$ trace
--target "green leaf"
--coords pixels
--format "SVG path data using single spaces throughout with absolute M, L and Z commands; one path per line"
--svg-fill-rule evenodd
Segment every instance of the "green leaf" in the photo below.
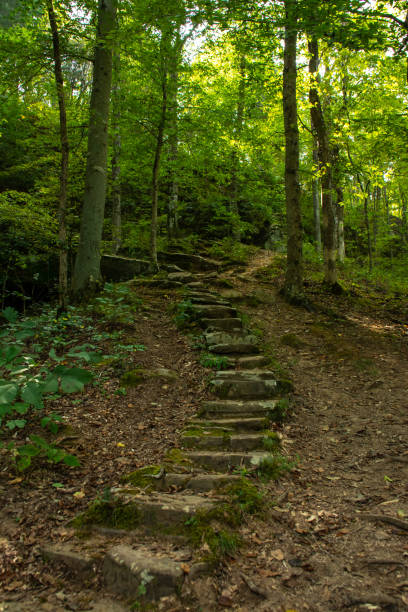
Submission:
M 21 415 L 25 415 L 28 411 L 29 407 L 29 404 L 25 403 L 15 403 L 13 406 L 13 408 L 17 413 Z
M 11 420 L 6 422 L 6 427 L 7 427 L 11 430 L 16 429 L 14 428 L 19 428 L 21 429 L 25 427 L 27 421 L 26 420 L 22 420 L 16 419 L 18 420 Z
M 50 446 L 47 450 L 47 458 L 54 463 L 58 463 L 63 460 L 66 454 L 64 450 Z
M 56 393 L 58 390 L 59 385 L 58 384 L 58 376 L 54 373 L 50 373 L 46 378 L 43 385 L 43 393 Z
M 8 383 L 5 381 L 0 381 L 0 405 L 8 404 L 12 403 L 15 399 L 17 395 L 19 388 L 17 384 L 12 383 Z
M 68 454 L 66 454 L 63 459 L 63 462 L 67 465 L 71 467 L 76 467 L 80 466 L 80 462 L 78 458 L 76 456 Z
M 14 345 L 10 345 L 1 351 L 1 358 L 4 363 L 9 363 L 15 359 L 22 351 L 22 347 Z
M 27 444 L 21 447 L 20 446 L 18 453 L 23 456 L 35 457 L 41 453 L 41 449 L 36 446 L 32 444 Z
M 31 457 L 27 455 L 22 455 L 17 461 L 17 468 L 19 471 L 23 471 L 28 468 L 31 464 Z
M 18 312 L 13 308 L 11 307 L 6 307 L 2 312 L 3 315 L 6 320 L 10 323 L 15 323 L 17 320 L 19 316 Z
M 52 486 L 55 488 L 60 488 L 64 487 L 64 484 L 59 482 L 54 482 L 56 483 L 52 483 Z
M 50 446 L 47 441 L 43 438 L 39 436 L 33 434 L 30 436 L 30 440 L 40 448 L 44 450 L 48 449 L 49 445 Z
M 62 390 L 66 393 L 72 393 L 82 391 L 84 388 L 85 384 L 89 383 L 93 378 L 93 374 L 86 370 L 79 368 L 70 368 L 63 366 L 58 366 L 54 371 L 55 374 L 59 375 L 61 383 Z
M 32 405 L 36 408 L 40 408 L 43 406 L 42 393 L 42 385 L 39 383 L 34 381 L 26 384 L 23 388 L 21 392 L 21 399 L 28 404 Z

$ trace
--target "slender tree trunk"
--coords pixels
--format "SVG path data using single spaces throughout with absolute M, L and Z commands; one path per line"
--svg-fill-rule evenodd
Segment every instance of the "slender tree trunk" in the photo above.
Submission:
M 321 205 L 321 188 L 319 179 L 316 175 L 312 182 L 312 195 L 313 205 L 314 223 L 316 247 L 317 252 L 320 254 L 322 250 L 321 233 L 320 207 Z M 309 62 L 309 71 L 312 79 L 316 79 L 317 83 L 320 80 L 318 72 L 319 64 L 318 50 L 315 48 L 315 53 L 311 54 Z M 318 151 L 318 143 L 316 133 L 316 129 L 314 125 L 312 111 L 311 113 L 311 126 L 313 141 L 313 150 L 312 154 L 313 158 L 313 165 L 317 172 L 319 164 Z
M 108 135 L 109 112 L 112 74 L 112 39 L 116 26 L 116 15 L 117 5 L 116 0 L 99 0 L 98 9 L 98 21 L 94 62 L 88 138 L 88 149 L 85 184 L 84 203 L 82 211 L 79 246 L 74 270 L 73 287 L 74 294 L 78 297 L 97 289 L 101 281 L 100 261 L 101 257 L 100 249 L 101 244 L 106 193 L 106 178 Z
M 182 46 L 182 42 L 178 31 L 174 47 L 174 54 L 172 58 L 172 65 L 169 74 L 169 128 L 169 136 L 171 175 L 170 194 L 167 213 L 167 226 L 168 238 L 171 240 L 177 237 L 178 233 L 178 213 L 179 185 L 177 168 L 179 140 L 178 139 L 178 101 L 179 79 L 179 69 L 180 53 Z
M 157 245 L 157 231 L 158 205 L 159 183 L 159 175 L 162 149 L 163 147 L 164 134 L 167 110 L 167 70 L 164 70 L 162 76 L 162 99 L 161 112 L 157 132 L 155 152 L 152 175 L 152 201 L 151 224 L 150 249 L 150 253 L 151 261 L 158 270 Z
M 59 119 L 61 152 L 60 185 L 58 213 L 58 233 L 59 255 L 59 305 L 61 309 L 65 310 L 67 306 L 68 296 L 68 252 L 66 220 L 67 206 L 67 196 L 69 161 L 69 145 L 67 129 L 67 121 L 64 90 L 64 83 L 61 62 L 60 44 L 58 28 L 53 4 L 53 0 L 47 0 L 47 8 L 53 43 L 54 71 L 57 92 L 59 111 Z
M 120 124 L 121 112 L 120 97 L 121 93 L 120 89 L 120 56 L 116 52 L 113 57 L 113 74 L 114 81 L 112 89 L 112 103 L 113 107 L 112 120 L 113 145 L 112 166 L 112 248 L 114 255 L 119 252 L 121 245 L 121 171 L 120 163 L 121 153 L 121 135 Z
M 285 0 L 285 33 L 284 56 L 283 85 L 283 107 L 285 138 L 285 184 L 287 227 L 287 265 L 284 289 L 285 295 L 290 299 L 296 299 L 303 294 L 302 230 L 300 200 L 299 167 L 299 135 L 297 113 L 297 101 L 296 90 L 297 68 L 296 64 L 297 54 L 297 0 Z
M 367 183 L 364 195 L 364 218 L 366 227 L 367 237 L 368 254 L 369 264 L 369 271 L 371 272 L 373 268 L 372 243 L 371 230 L 370 225 L 368 209 L 368 204 L 370 197 L 370 190 L 369 183 Z
M 318 152 L 321 175 L 322 189 L 323 193 L 322 202 L 323 234 L 323 247 L 325 282 L 332 286 L 337 285 L 337 275 L 336 264 L 337 252 L 335 243 L 336 235 L 336 227 L 333 200 L 332 169 L 329 140 L 327 129 L 323 114 L 318 90 L 316 84 L 312 82 L 309 92 L 309 98 L 311 105 L 311 113 L 313 125 L 318 141 Z M 308 42 L 309 51 L 313 57 L 318 58 L 318 42 L 316 37 L 312 37 Z
M 345 259 L 345 249 L 344 226 L 344 199 L 343 190 L 338 186 L 336 190 L 337 196 L 337 201 L 336 205 L 337 211 L 337 238 L 338 254 L 339 260 L 342 264 Z
M 239 193 L 238 180 L 239 158 L 239 149 L 243 126 L 245 106 L 246 82 L 246 58 L 244 54 L 241 54 L 239 68 L 239 78 L 237 102 L 237 112 L 234 138 L 235 142 L 233 148 L 231 163 L 230 205 L 230 210 L 234 217 L 234 221 L 232 231 L 233 238 L 237 241 L 241 241 L 241 235 L 239 225 L 239 214 L 238 203 Z

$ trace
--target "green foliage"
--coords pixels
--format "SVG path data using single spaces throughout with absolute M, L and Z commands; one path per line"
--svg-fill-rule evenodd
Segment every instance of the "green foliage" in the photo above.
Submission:
M 287 473 L 291 471 L 296 467 L 297 461 L 289 461 L 285 456 L 278 454 L 272 454 L 262 459 L 257 468 L 257 473 L 261 481 L 278 480 Z
M 141 299 L 137 297 L 129 286 L 125 284 L 120 284 L 106 283 L 102 292 L 88 307 L 90 311 L 102 317 L 106 320 L 112 322 L 126 324 L 132 324 L 135 314 L 139 309 L 142 303 Z
M 200 357 L 200 363 L 203 367 L 208 368 L 212 368 L 218 370 L 222 370 L 228 368 L 228 357 L 224 356 L 215 355 L 210 353 L 202 353 Z
M 208 251 L 212 257 L 226 260 L 230 263 L 239 264 L 244 264 L 248 262 L 250 258 L 254 255 L 257 249 L 254 246 L 241 243 L 233 240 L 232 238 L 227 237 L 219 241 L 213 243 Z
M 274 408 L 268 412 L 268 417 L 270 421 L 278 424 L 282 423 L 287 420 L 290 410 L 290 401 L 286 398 L 282 398 L 276 403 Z
M 74 315 L 72 311 L 60 320 L 55 319 L 55 310 L 46 308 L 38 317 L 18 318 L 17 312 L 9 307 L 1 314 L 8 323 L 0 330 L 0 434 L 7 438 L 8 432 L 29 429 L 37 423 L 52 434 L 56 434 L 63 419 L 56 413 L 45 413 L 44 401 L 48 398 L 55 398 L 64 393 L 82 392 L 84 388 L 93 378 L 93 374 L 89 371 L 72 364 L 81 361 L 88 363 L 94 362 L 99 358 L 96 353 L 87 351 L 88 345 L 77 346 L 64 354 L 57 355 L 55 348 L 45 352 L 44 347 L 53 343 L 55 347 L 67 347 L 72 343 L 71 330 L 84 328 L 83 320 L 79 314 Z M 35 458 L 44 458 L 53 463 L 63 462 L 71 467 L 80 464 L 76 458 L 31 432 L 27 434 L 31 442 L 18 444 L 13 440 L 7 447 L 19 470 L 27 469 Z
M 177 304 L 175 309 L 174 320 L 176 324 L 179 329 L 183 329 L 192 323 L 198 318 L 192 303 L 190 299 L 185 299 Z

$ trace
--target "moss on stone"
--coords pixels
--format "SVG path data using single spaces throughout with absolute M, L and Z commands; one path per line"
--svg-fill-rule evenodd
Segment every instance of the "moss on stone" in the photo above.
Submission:
M 268 416 L 269 420 L 274 423 L 281 423 L 285 421 L 288 417 L 289 412 L 290 408 L 289 400 L 286 398 L 281 398 L 276 404 L 274 408 L 269 411 Z
M 162 379 L 167 382 L 171 383 L 176 381 L 178 377 L 177 373 L 163 368 L 152 369 L 148 369 L 136 368 L 125 373 L 122 377 L 120 382 L 121 386 L 137 386 L 145 382 L 150 379 Z
M 281 443 L 280 435 L 276 432 L 268 430 L 264 432 L 263 443 L 263 448 L 269 452 L 274 452 L 278 450 Z
M 152 466 L 147 466 L 132 472 L 121 477 L 120 481 L 123 483 L 127 483 L 139 488 L 146 489 L 149 487 L 154 488 L 155 481 L 150 477 L 159 474 L 163 467 L 159 465 L 150 465 Z
M 164 464 L 168 466 L 173 467 L 176 465 L 182 466 L 184 467 L 193 465 L 192 463 L 180 448 L 171 448 L 166 454 L 164 460 Z
M 142 519 L 139 509 L 133 504 L 113 501 L 107 502 L 97 499 L 90 504 L 86 510 L 72 521 L 71 525 L 81 530 L 94 525 L 103 525 L 103 526 L 117 529 L 130 530 L 134 529 L 140 525 Z

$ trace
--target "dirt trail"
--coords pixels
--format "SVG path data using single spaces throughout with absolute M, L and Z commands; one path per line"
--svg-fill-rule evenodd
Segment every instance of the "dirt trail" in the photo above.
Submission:
M 408 611 L 408 531 L 377 518 L 382 516 L 408 523 L 408 451 L 407 338 L 403 328 L 384 310 L 379 317 L 347 297 L 330 299 L 314 287 L 310 297 L 326 307 L 326 311 L 312 312 L 289 306 L 281 299 L 274 284 L 259 277 L 260 270 L 271 262 L 273 255 L 266 251 L 259 253 L 243 272 L 226 274 L 240 295 L 236 306 L 248 317 L 248 326 L 258 332 L 279 376 L 293 379 L 292 417 L 281 429 L 284 453 L 290 458 L 299 457 L 296 469 L 281 481 L 268 485 L 277 504 L 269 509 L 267 520 L 250 520 L 243 530 L 247 545 L 215 573 L 196 582 L 191 606 L 170 600 L 158 609 L 169 612 L 233 610 L 243 612 L 282 612 L 310 610 L 320 612 L 373 610 Z M 1 472 L 0 491 L 3 495 L 0 535 L 1 557 L 0 571 L 8 605 L 0 595 L 0 609 L 14 612 L 84 610 L 111 612 L 129 609 L 101 590 L 97 580 L 78 585 L 72 577 L 43 563 L 39 551 L 43 539 L 70 540 L 72 534 L 66 522 L 107 486 L 115 483 L 123 471 L 161 459 L 165 446 L 174 442 L 185 421 L 206 394 L 205 379 L 209 372 L 200 367 L 182 335 L 175 328 L 164 307 L 172 290 L 145 295 L 150 310 L 137 321 L 131 336 L 146 345 L 146 352 L 135 354 L 135 361 L 149 367 L 174 367 L 181 375 L 177 387 L 147 387 L 128 398 L 115 394 L 119 383 L 114 381 L 103 390 L 91 390 L 80 403 L 65 405 L 80 436 L 78 446 L 83 464 L 80 472 L 66 471 L 58 474 L 48 467 L 19 481 L 6 468 Z M 64 482 L 64 491 L 51 488 L 56 480 Z M 257 298 L 245 305 L 248 296 Z
M 260 533 L 255 536 L 251 553 L 256 552 L 256 571 L 270 594 L 268 601 L 255 608 L 261 610 L 403 610 L 408 609 L 408 532 L 374 517 L 379 515 L 398 520 L 408 516 L 408 499 L 406 479 L 408 474 L 408 448 L 407 341 L 403 330 L 399 329 L 385 312 L 381 321 L 341 300 L 331 304 L 344 319 L 313 313 L 287 305 L 267 283 L 260 284 L 256 277 L 256 271 L 271 262 L 271 256 L 264 252 L 253 260 L 246 273 L 234 281 L 235 287 L 246 294 L 258 296 L 260 303 L 256 308 L 245 308 L 253 326 L 258 326 L 274 358 L 290 375 L 294 382 L 293 417 L 283 429 L 287 452 L 299 455 L 299 463 L 294 475 L 277 487 L 276 495 L 281 501 L 273 513 L 277 521 L 269 534 Z

